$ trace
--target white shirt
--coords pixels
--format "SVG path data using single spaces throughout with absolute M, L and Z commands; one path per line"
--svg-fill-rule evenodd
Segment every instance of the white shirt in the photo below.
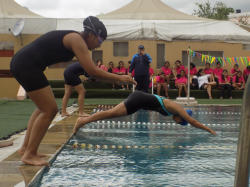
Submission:
M 208 78 L 210 75 L 211 74 L 208 74 L 198 77 L 198 82 L 199 88 L 205 83 L 209 83 Z

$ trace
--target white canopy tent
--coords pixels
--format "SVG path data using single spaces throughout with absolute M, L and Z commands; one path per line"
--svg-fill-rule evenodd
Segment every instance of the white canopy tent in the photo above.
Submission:
M 30 11 L 26 8 L 21 6 L 13 0 L 0 0 L 0 34 L 7 34 L 11 33 L 8 30 L 9 28 L 12 29 L 14 25 L 17 21 L 18 19 L 23 18 L 25 21 L 25 26 L 22 32 L 22 33 L 27 34 L 43 34 L 49 31 L 57 29 L 56 28 L 57 20 L 53 18 L 46 18 L 34 13 Z

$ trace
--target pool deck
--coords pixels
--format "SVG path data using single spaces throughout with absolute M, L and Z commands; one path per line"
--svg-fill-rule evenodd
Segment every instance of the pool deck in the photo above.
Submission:
M 36 179 L 39 178 L 38 175 L 42 174 L 46 166 L 33 166 L 25 164 L 20 160 L 21 156 L 16 152 L 21 146 L 23 142 L 26 131 L 19 134 L 12 136 L 11 139 L 13 142 L 13 146 L 3 147 L 5 148 L 0 148 L 0 186 L 5 187 L 16 186 L 14 187 L 33 186 L 37 182 Z M 74 112 L 78 109 L 72 107 L 67 109 L 68 112 L 73 113 L 73 116 L 63 118 L 59 115 L 56 116 L 41 143 L 39 147 L 38 151 L 48 155 L 44 158 L 51 163 L 53 159 L 68 141 L 72 135 L 72 131 L 76 120 L 78 116 L 78 113 Z M 95 106 L 90 106 L 87 108 L 85 108 L 85 112 L 90 113 L 92 112 L 93 108 L 96 108 L 96 104 Z

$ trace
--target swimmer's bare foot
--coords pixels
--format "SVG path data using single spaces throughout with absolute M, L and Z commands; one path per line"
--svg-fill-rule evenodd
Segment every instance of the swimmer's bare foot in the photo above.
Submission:
M 78 130 L 79 128 L 86 124 L 85 122 L 84 124 L 84 122 L 86 118 L 83 118 L 79 117 L 76 121 L 73 131 L 74 135 Z
M 18 155 L 19 153 L 22 157 L 23 156 L 26 150 L 25 150 L 21 148 L 18 150 Z M 45 157 L 48 155 L 46 154 L 42 154 L 37 152 L 37 156 L 40 157 Z
M 79 113 L 79 117 L 89 117 L 90 115 L 84 112 L 83 113 Z
M 67 113 L 61 113 L 61 117 L 70 116 L 74 116 L 72 114 L 65 112 Z
M 24 155 L 21 159 L 21 161 L 27 164 L 32 165 L 38 166 L 45 165 L 49 167 L 50 166 L 49 162 L 37 156 L 28 156 Z

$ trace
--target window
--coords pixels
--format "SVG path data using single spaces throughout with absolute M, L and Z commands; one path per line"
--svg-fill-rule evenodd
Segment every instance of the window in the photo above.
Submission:
M 165 44 L 157 44 L 157 69 L 159 69 L 164 66 L 165 58 Z
M 195 52 L 205 55 L 207 55 L 215 57 L 223 57 L 223 51 L 195 51 Z M 192 56 L 190 62 L 192 62 L 197 66 L 205 66 L 205 59 L 202 63 L 202 57 L 198 58 L 196 54 L 193 58 Z M 182 51 L 182 63 L 185 67 L 186 65 L 187 67 L 188 61 L 187 51 Z M 215 63 L 213 61 L 213 63 L 209 65 L 212 67 L 216 67 L 216 61 Z
M 119 56 L 123 57 L 124 56 L 128 56 L 128 42 L 113 42 L 113 56 Z
M 12 42 L 0 41 L 0 57 L 13 57 L 14 55 L 14 42 Z
M 250 44 L 242 44 L 242 50 L 245 51 L 250 51 Z
M 69 65 L 73 63 L 78 62 L 77 60 L 72 60 L 68 62 L 62 62 L 55 64 L 54 64 L 50 66 L 48 66 L 49 69 L 58 68 L 65 68 L 69 66 Z
M 99 50 L 94 50 L 96 51 L 92 51 L 92 59 L 95 64 L 96 64 L 97 60 L 100 59 L 102 60 L 103 58 L 103 51 Z

